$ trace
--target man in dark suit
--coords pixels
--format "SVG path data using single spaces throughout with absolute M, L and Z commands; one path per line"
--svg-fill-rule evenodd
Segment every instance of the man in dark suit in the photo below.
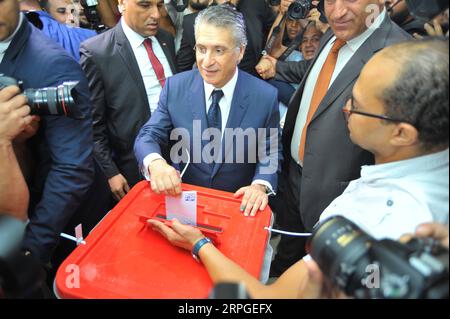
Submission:
M 243 15 L 229 6 L 218 5 L 208 8 L 200 13 L 196 30 L 198 70 L 182 73 L 169 80 L 161 95 L 159 107 L 156 113 L 141 130 L 135 144 L 136 156 L 145 173 L 151 181 L 152 188 L 155 192 L 176 195 L 181 192 L 180 175 L 161 158 L 160 148 L 175 140 L 176 144 L 172 147 L 171 158 L 174 163 L 183 162 L 186 169 L 187 157 L 183 156 L 187 150 L 190 154 L 190 163 L 183 178 L 184 182 L 205 187 L 234 192 L 236 197 L 243 197 L 241 210 L 247 215 L 254 215 L 268 205 L 268 193 L 276 190 L 277 179 L 281 158 L 279 119 L 276 90 L 264 82 L 238 70 L 237 66 L 243 57 L 247 41 L 244 29 Z M 210 157 L 210 149 L 215 154 Z M 176 160 L 178 154 L 182 156 Z
M 280 213 L 279 226 L 288 231 L 301 232 L 310 231 L 319 219 L 320 214 L 335 198 L 342 194 L 349 181 L 359 178 L 361 165 L 373 164 L 373 156 L 369 153 L 351 142 L 346 123 L 340 111 L 343 107 L 363 66 L 376 52 L 394 43 L 410 39 L 409 35 L 392 22 L 383 7 L 377 0 L 365 0 L 351 1 L 338 0 L 330 2 L 325 0 L 325 13 L 331 28 L 323 37 L 318 54 L 309 67 L 290 103 L 283 132 L 283 141 L 285 161 L 280 188 L 284 190 L 283 199 L 286 208 Z M 305 240 L 282 236 L 275 260 L 272 264 L 272 276 L 277 276 L 304 255 Z M 283 71 L 278 68 L 277 72 Z
M 248 44 L 243 58 L 239 66 L 240 69 L 253 75 L 258 76 L 255 68 L 261 57 L 261 53 L 263 50 L 268 33 L 274 20 L 274 14 L 265 0 L 214 0 L 213 4 L 222 4 L 228 2 L 236 6 L 237 10 L 244 15 L 247 32 Z M 177 64 L 180 72 L 184 71 L 191 70 L 195 62 L 195 50 L 194 24 L 198 13 L 184 16 L 183 27 L 183 35 L 180 49 L 177 55 Z
M 137 183 L 141 178 L 133 151 L 133 143 L 138 131 L 145 123 L 156 109 L 161 90 L 167 78 L 176 72 L 173 37 L 159 28 L 160 12 L 164 5 L 163 0 L 121 0 L 120 5 L 123 15 L 120 22 L 112 29 L 83 43 L 80 48 L 81 56 L 80 62 L 88 77 L 94 109 L 94 154 L 108 180 L 112 192 L 116 200 L 123 198 L 131 186 Z
M 19 2 L 15 0 L 5 0 L 0 2 L 0 73 L 22 80 L 24 88 L 39 88 L 59 85 L 66 81 L 79 81 L 74 98 L 79 109 L 85 117 L 82 121 L 60 116 L 41 116 L 39 130 L 35 124 L 24 131 L 18 142 L 27 138 L 34 133 L 37 133 L 28 143 L 33 153 L 28 159 L 34 160 L 34 168 L 29 179 L 30 196 L 29 221 L 24 241 L 24 247 L 44 263 L 48 263 L 59 238 L 59 234 L 83 201 L 93 179 L 92 130 L 91 109 L 87 79 L 77 62 L 57 44 L 33 27 L 19 11 Z

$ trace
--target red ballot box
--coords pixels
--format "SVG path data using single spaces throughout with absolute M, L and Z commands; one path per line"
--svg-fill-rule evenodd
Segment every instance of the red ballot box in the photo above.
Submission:
M 85 240 L 86 244 L 78 246 L 74 251 L 62 264 L 58 270 L 55 281 L 55 293 L 62 298 L 162 298 L 185 299 L 206 298 L 214 286 L 204 266 L 193 259 L 190 252 L 171 245 L 167 240 L 147 226 L 145 220 L 149 218 L 165 219 L 165 196 L 153 193 L 147 181 L 136 185 L 129 193 L 97 226 Z M 245 217 L 240 211 L 241 199 L 235 199 L 231 193 L 219 191 L 183 184 L 183 191 L 197 191 L 197 222 L 200 230 L 207 236 L 212 238 L 219 250 L 255 277 L 259 279 L 269 234 L 263 227 L 270 226 L 271 212 L 269 208 L 253 217 Z

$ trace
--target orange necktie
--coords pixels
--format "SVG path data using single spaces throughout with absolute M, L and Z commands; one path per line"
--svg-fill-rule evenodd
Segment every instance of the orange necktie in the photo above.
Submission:
M 311 120 L 318 108 L 323 99 L 326 95 L 335 69 L 338 57 L 339 51 L 347 43 L 343 40 L 337 39 L 334 44 L 322 68 L 318 78 L 315 86 L 313 95 L 308 113 L 306 122 L 304 127 L 302 133 L 299 149 L 299 158 L 303 163 L 304 157 L 305 146 L 307 130 Z

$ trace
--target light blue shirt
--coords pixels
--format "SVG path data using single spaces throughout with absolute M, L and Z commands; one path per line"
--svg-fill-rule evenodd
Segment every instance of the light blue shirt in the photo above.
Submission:
M 361 170 L 361 178 L 350 183 L 344 193 L 333 201 L 321 215 L 320 220 L 322 221 L 332 216 L 341 215 L 352 221 L 377 239 L 387 238 L 397 240 L 404 234 L 412 234 L 420 224 L 432 222 L 448 224 L 449 220 L 449 149 L 445 151 L 401 161 L 378 165 L 363 166 Z

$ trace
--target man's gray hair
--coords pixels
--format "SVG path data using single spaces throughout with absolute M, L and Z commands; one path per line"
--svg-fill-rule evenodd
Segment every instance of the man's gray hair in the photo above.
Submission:
M 246 29 L 245 20 L 243 14 L 238 11 L 232 6 L 227 4 L 221 5 L 213 5 L 202 11 L 198 15 L 195 22 L 195 34 L 198 35 L 198 28 L 203 24 L 208 24 L 220 28 L 225 28 L 232 31 L 233 38 L 235 42 L 236 47 L 246 46 L 248 42 L 246 33 Z

